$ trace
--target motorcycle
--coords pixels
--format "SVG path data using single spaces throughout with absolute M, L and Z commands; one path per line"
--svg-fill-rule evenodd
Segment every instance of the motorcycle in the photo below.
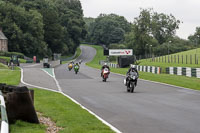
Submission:
M 103 83 L 104 81 L 105 83 L 107 79 L 109 74 L 110 73 L 108 68 L 104 68 L 102 72 Z
M 71 71 L 71 70 L 73 67 L 74 66 L 70 63 L 68 66 L 69 71 Z
M 132 92 L 133 93 L 136 86 L 136 81 L 138 77 L 138 76 L 136 72 L 130 72 L 130 74 L 126 77 L 128 78 L 124 79 L 124 83 L 126 87 L 127 85 L 127 92 Z
M 75 74 L 77 74 L 79 70 L 79 66 L 77 65 L 75 65 L 74 68 Z

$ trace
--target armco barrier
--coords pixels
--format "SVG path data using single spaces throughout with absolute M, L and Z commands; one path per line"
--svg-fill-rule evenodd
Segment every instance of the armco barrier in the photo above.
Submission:
M 189 77 L 195 77 L 200 78 L 200 68 L 196 68 L 184 67 L 169 67 L 167 68 L 166 69 L 166 73 L 168 74 L 181 75 Z
M 138 71 L 149 72 L 156 74 L 160 74 L 161 72 L 161 71 L 160 67 L 150 66 L 146 66 L 132 65 L 131 63 L 131 66 L 135 67 Z
M 7 116 L 5 103 L 4 98 L 0 89 L 0 93 L 1 107 L 1 129 L 0 133 L 9 133 L 9 127 L 8 120 Z

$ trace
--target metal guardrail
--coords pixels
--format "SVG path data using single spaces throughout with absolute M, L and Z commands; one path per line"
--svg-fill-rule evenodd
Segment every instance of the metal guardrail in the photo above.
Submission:
M 9 127 L 7 115 L 5 103 L 5 102 L 4 98 L 1 91 L 0 89 L 0 94 L 1 106 L 0 104 L 1 108 L 1 126 L 0 133 L 9 133 Z

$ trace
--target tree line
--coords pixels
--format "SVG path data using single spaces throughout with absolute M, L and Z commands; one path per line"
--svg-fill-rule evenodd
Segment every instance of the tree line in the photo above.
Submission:
M 147 55 L 165 55 L 191 49 L 196 48 L 200 41 L 200 28 L 197 27 L 196 32 L 188 37 L 188 40 L 182 39 L 176 36 L 176 30 L 179 29 L 179 24 L 182 23 L 181 21 L 176 19 L 172 14 L 168 15 L 163 13 L 158 13 L 151 8 L 149 9 L 141 9 L 138 17 L 136 17 L 132 23 L 128 22 L 124 17 L 116 14 L 101 14 L 96 18 L 84 18 L 86 24 L 86 28 L 88 33 L 84 42 L 101 45 L 106 45 L 110 48 L 132 48 L 135 55 L 142 55 L 143 57 L 147 57 Z
M 9 40 L 8 47 L 10 51 L 20 52 L 25 54 L 27 56 L 31 57 L 34 55 L 40 56 L 38 57 L 50 56 L 54 53 L 61 53 L 66 55 L 74 53 L 79 45 L 82 38 L 84 38 L 87 32 L 85 27 L 85 23 L 83 19 L 83 13 L 80 1 L 78 0 L 0 0 L 0 27 L 2 27 L 4 33 Z

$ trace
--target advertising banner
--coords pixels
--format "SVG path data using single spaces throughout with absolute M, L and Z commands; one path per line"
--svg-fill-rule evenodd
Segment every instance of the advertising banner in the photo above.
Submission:
M 120 56 L 131 55 L 129 56 L 133 55 L 133 53 L 132 49 L 109 49 L 109 56 Z

